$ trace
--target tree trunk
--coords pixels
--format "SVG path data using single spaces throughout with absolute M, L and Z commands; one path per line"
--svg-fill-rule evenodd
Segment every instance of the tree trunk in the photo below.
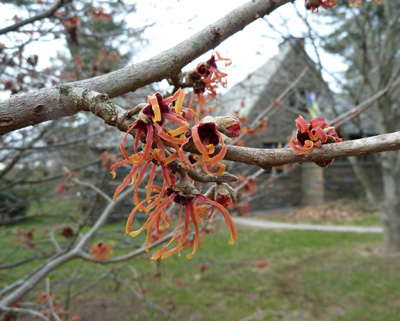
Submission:
M 363 186 L 367 200 L 371 206 L 375 209 L 378 209 L 379 205 L 378 199 L 375 193 L 374 192 L 371 182 L 368 175 L 360 164 L 357 158 L 355 157 L 349 157 L 348 159 L 350 162 L 355 173 Z
M 388 252 L 396 252 L 400 251 L 400 190 L 399 165 L 398 159 L 399 157 L 399 152 L 389 152 L 381 154 L 384 190 L 384 197 L 382 209 L 382 222 L 385 234 L 385 240 Z

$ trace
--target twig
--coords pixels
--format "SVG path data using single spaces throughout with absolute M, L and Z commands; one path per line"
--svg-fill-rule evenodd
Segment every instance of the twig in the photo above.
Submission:
M 339 116 L 331 121 L 330 122 L 331 126 L 337 127 L 342 126 L 346 122 L 358 116 L 361 112 L 365 111 L 368 107 L 372 106 L 376 101 L 388 93 L 392 89 L 393 89 L 400 84 L 400 77 L 395 80 L 396 81 L 391 82 L 383 89 L 379 91 L 375 94 L 355 107 Z
M 71 251 L 61 254 L 50 260 L 43 265 L 33 274 L 29 273 L 28 275 L 33 275 L 28 278 L 23 278 L 23 281 L 19 280 L 13 284 L 13 288 L 18 287 L 14 292 L 5 297 L 0 301 L 0 305 L 9 306 L 28 292 L 32 290 L 35 286 L 53 270 L 65 263 L 75 258 L 80 257 L 81 250 L 97 232 L 101 226 L 105 223 L 112 210 L 115 206 L 117 204 L 127 196 L 132 193 L 133 185 L 121 193 L 117 201 L 115 202 L 109 202 L 94 226 L 87 232 Z M 10 287 L 6 289 L 9 291 Z
M 171 312 L 163 308 L 157 304 L 145 298 L 145 296 L 136 290 L 134 286 L 126 283 L 125 281 L 124 284 L 126 284 L 130 289 L 133 295 L 138 299 L 142 301 L 151 308 L 158 312 L 163 314 L 167 316 L 168 318 L 172 320 L 177 321 L 177 319 L 173 316 Z M 136 271 L 132 266 L 128 265 L 128 267 L 136 280 L 138 279 L 138 275 Z M 115 275 L 116 279 L 120 281 L 120 282 L 124 282 L 118 276 L 119 275 Z
M 46 292 L 47 301 L 49 306 L 50 312 L 53 318 L 57 321 L 61 321 L 61 320 L 57 314 L 55 313 L 54 306 L 53 302 L 51 298 L 50 287 L 50 280 L 48 276 L 45 280 Z
M 106 278 L 107 278 L 107 276 L 111 274 L 112 270 L 107 270 L 104 274 L 97 278 L 96 279 L 93 283 L 88 285 L 82 289 L 78 291 L 74 294 L 73 293 L 72 297 L 75 298 L 80 295 L 84 293 L 97 286 L 100 282 Z
M 58 9 L 64 5 L 64 0 L 59 0 L 55 5 L 48 10 L 42 13 L 24 20 L 22 20 L 10 26 L 0 29 L 0 35 L 7 33 L 11 31 L 16 31 L 23 26 L 27 25 L 40 20 L 51 17 Z
M 9 307 L 2 305 L 0 305 L 0 311 L 7 311 L 14 312 L 22 314 L 26 314 L 34 317 L 42 319 L 44 321 L 50 321 L 46 316 L 41 313 L 34 310 L 22 308 Z
M 116 257 L 101 261 L 100 261 L 96 263 L 103 264 L 108 264 L 120 262 L 132 259 L 136 257 L 145 253 L 146 253 L 146 249 L 146 245 L 143 245 L 143 246 L 136 250 L 130 253 Z M 171 232 L 163 237 L 156 241 L 151 243 L 147 248 L 151 249 L 171 239 L 175 232 Z M 81 251 L 77 254 L 83 259 L 89 261 L 93 261 L 92 257 L 88 254 L 82 251 Z
M 82 260 L 81 260 L 78 266 L 75 270 L 68 282 L 67 289 L 67 296 L 65 306 L 66 311 L 70 310 L 69 309 L 71 294 L 71 289 L 72 285 L 76 278 L 82 266 L 84 261 Z M 69 317 L 69 312 L 67 315 L 67 321 L 68 321 Z
M 79 185 L 88 187 L 92 189 L 97 193 L 103 197 L 103 198 L 109 202 L 113 202 L 112 198 L 110 197 L 105 193 L 97 187 L 94 185 L 90 183 L 81 181 L 78 179 L 74 177 L 71 180 L 77 184 Z
M 62 251 L 62 249 L 59 244 L 55 238 L 54 234 L 56 230 L 57 229 L 55 229 L 50 232 L 50 239 L 54 246 L 55 246 L 57 253 L 63 252 Z

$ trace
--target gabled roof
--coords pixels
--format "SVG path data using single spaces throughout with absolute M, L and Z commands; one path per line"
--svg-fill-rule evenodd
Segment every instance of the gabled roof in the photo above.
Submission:
M 244 80 L 234 86 L 219 99 L 219 106 L 217 110 L 219 115 L 230 115 L 232 111 L 238 111 L 243 116 L 248 115 L 255 105 L 263 92 L 270 82 L 272 78 L 282 65 L 289 53 L 293 50 L 295 45 L 298 46 L 298 41 L 303 42 L 303 39 L 290 38 L 281 43 L 279 53 L 273 57 L 267 62 L 254 72 L 249 74 Z

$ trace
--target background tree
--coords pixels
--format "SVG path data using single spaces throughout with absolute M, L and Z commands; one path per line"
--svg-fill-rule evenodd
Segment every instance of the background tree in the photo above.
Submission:
M 349 66 L 344 76 L 346 80 L 342 84 L 343 93 L 348 101 L 355 105 L 394 82 L 400 75 L 400 63 L 398 55 L 400 48 L 400 7 L 398 3 L 389 1 L 384 1 L 381 6 L 377 6 L 372 3 L 366 3 L 355 10 L 349 10 L 343 5 L 338 6 L 337 10 L 327 12 L 334 22 L 332 26 L 335 30 L 323 40 L 324 48 L 329 52 L 342 56 Z M 400 161 L 400 152 L 394 152 L 382 153 L 378 155 L 378 162 L 381 166 L 384 185 L 384 196 L 381 207 L 387 245 L 392 250 L 397 252 L 400 248 L 400 203 L 399 199 L 400 191 L 400 169 L 398 165 Z M 400 119 L 398 99 L 399 89 L 395 88 L 376 102 L 367 114 L 370 122 L 379 129 L 382 134 L 399 130 Z

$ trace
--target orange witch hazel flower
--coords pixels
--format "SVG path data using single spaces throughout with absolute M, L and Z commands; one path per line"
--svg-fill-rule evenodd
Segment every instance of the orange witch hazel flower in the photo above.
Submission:
M 310 10 L 314 13 L 318 13 L 319 11 L 319 7 L 324 7 L 322 8 L 327 9 L 332 8 L 337 5 L 337 0 L 305 0 L 305 9 Z M 362 1 L 362 0 L 349 0 L 349 6 L 352 7 L 356 7 L 363 2 Z M 381 0 L 374 0 L 378 3 L 381 3 Z
M 200 164 L 205 172 L 210 175 L 219 176 L 225 171 L 225 165 L 219 162 L 224 158 L 227 148 L 224 142 L 224 139 L 222 133 L 229 137 L 236 137 L 240 136 L 241 127 L 238 119 L 234 117 L 214 117 L 208 116 L 191 128 L 192 135 L 185 139 L 179 150 L 179 157 L 182 162 L 187 164 L 191 167 Z M 187 156 L 184 155 L 183 148 L 186 143 L 190 141 L 191 138 L 202 157 L 195 155 L 196 163 L 191 164 Z M 208 166 L 214 165 L 220 169 L 215 173 L 210 172 Z M 221 143 L 221 150 L 216 155 L 212 156 L 215 152 L 215 147 Z
M 319 7 L 326 9 L 332 8 L 337 5 L 337 0 L 305 0 L 305 7 L 307 10 L 311 10 L 314 13 L 318 13 L 319 11 Z
M 189 129 L 189 124 L 181 114 L 182 103 L 185 93 L 180 88 L 174 95 L 165 99 L 158 93 L 148 97 L 149 104 L 143 108 L 134 124 L 128 130 L 120 145 L 121 152 L 125 159 L 111 166 L 113 177 L 115 177 L 115 169 L 128 164 L 134 165 L 132 169 L 117 189 L 114 195 L 114 201 L 121 191 L 129 184 L 135 184 L 134 199 L 136 205 L 140 202 L 137 193 L 138 186 L 141 182 L 149 166 L 153 163 L 149 183 L 149 191 L 151 191 L 153 181 L 156 173 L 157 161 L 162 165 L 162 174 L 164 178 L 169 177 L 164 182 L 168 184 L 164 189 L 172 183 L 172 171 L 166 166 L 178 157 L 179 145 L 183 143 L 185 136 Z M 129 134 L 132 130 L 136 130 L 136 134 L 134 142 L 134 154 L 129 156 L 124 146 Z M 176 150 L 172 154 L 166 151 L 161 138 Z M 168 130 L 165 123 L 166 120 L 180 127 L 173 130 Z M 143 134 L 146 140 L 141 151 L 138 151 L 139 141 Z M 175 106 L 171 108 L 168 104 L 176 100 Z M 154 142 L 157 147 L 153 147 Z
M 209 112 L 213 110 L 217 107 L 217 94 L 216 89 L 221 86 L 226 88 L 227 84 L 227 78 L 226 80 L 227 73 L 221 72 L 218 68 L 216 63 L 219 61 L 225 61 L 225 66 L 228 66 L 232 63 L 230 59 L 221 57 L 219 53 L 217 52 L 212 54 L 211 58 L 204 63 L 200 63 L 196 68 L 197 74 L 200 78 L 191 95 L 190 107 L 194 107 L 192 105 L 194 101 L 198 101 L 198 113 L 202 114 L 205 112 Z M 207 109 L 204 107 L 208 102 L 211 97 L 215 100 L 215 105 Z M 204 96 L 205 92 L 208 96 L 207 98 Z
M 201 163 L 203 170 L 208 174 L 218 176 L 222 174 L 225 170 L 225 165 L 219 162 L 223 159 L 226 153 L 227 147 L 224 142 L 222 135 L 217 129 L 216 123 L 212 121 L 205 121 L 199 123 L 192 128 L 192 137 L 196 147 L 202 155 L 202 159 L 198 158 Z M 211 173 L 208 169 L 207 165 L 212 165 L 214 164 L 221 169 L 216 173 Z M 222 148 L 218 154 L 212 157 L 210 155 L 215 153 L 215 148 L 220 142 L 222 147 Z
M 174 186 L 168 188 L 154 200 L 151 198 L 146 199 L 133 209 L 129 217 L 126 226 L 126 234 L 135 237 L 147 228 L 146 244 L 148 248 L 152 241 L 152 232 L 154 228 L 161 230 L 169 226 L 164 212 L 166 208 L 174 202 L 180 205 L 179 217 L 176 230 L 172 238 L 167 245 L 153 254 L 151 258 L 154 260 L 167 258 L 177 252 L 181 252 L 187 238 L 191 221 L 195 228 L 195 233 L 193 243 L 193 252 L 186 257 L 190 259 L 197 250 L 200 240 L 200 233 L 199 224 L 202 224 L 204 220 L 210 219 L 216 207 L 221 212 L 230 231 L 231 235 L 229 242 L 231 245 L 238 238 L 236 228 L 231 217 L 223 205 L 201 194 L 193 185 L 189 183 L 186 175 L 182 174 L 180 182 Z M 148 219 L 141 228 L 135 231 L 130 231 L 135 212 L 145 203 L 149 203 L 145 210 L 149 215 Z M 179 238 L 177 246 L 167 251 L 166 250 L 175 239 L 178 239 L 180 227 L 183 221 L 183 228 Z M 207 205 L 211 205 L 211 209 L 210 213 Z
M 301 115 L 296 119 L 297 132 L 296 139 L 291 140 L 289 145 L 292 150 L 297 153 L 310 153 L 313 149 L 313 147 L 321 147 L 322 144 L 334 143 L 341 142 L 343 138 L 339 138 L 336 132 L 334 127 L 329 127 L 325 121 L 325 117 L 317 117 L 311 120 L 309 125 Z M 327 161 L 316 163 L 320 166 L 325 167 L 329 165 L 333 160 L 329 160 Z
M 168 206 L 174 202 L 180 205 L 179 221 L 174 235 L 168 244 L 153 255 L 153 259 L 165 258 L 175 253 L 180 252 L 189 232 L 190 221 L 194 224 L 195 230 L 192 253 L 187 256 L 191 258 L 199 246 L 199 225 L 210 218 L 216 208 L 221 212 L 231 233 L 230 244 L 237 238 L 237 232 L 232 219 L 225 208 L 230 202 L 230 196 L 222 192 L 211 197 L 203 196 L 189 181 L 185 171 L 201 163 L 204 172 L 215 176 L 220 175 L 225 171 L 225 166 L 219 162 L 225 157 L 226 149 L 222 133 L 229 137 L 236 137 L 240 135 L 240 125 L 238 119 L 233 117 L 219 117 L 207 119 L 197 123 L 189 133 L 189 125 L 185 117 L 189 109 L 182 106 L 185 92 L 179 89 L 174 95 L 165 99 L 158 93 L 148 97 L 148 103 L 139 114 L 137 119 L 129 129 L 119 147 L 125 159 L 111 166 L 112 173 L 115 178 L 115 169 L 127 165 L 133 166 L 131 170 L 117 189 L 114 195 L 114 200 L 129 185 L 134 185 L 134 200 L 135 206 L 129 216 L 126 226 L 126 233 L 133 237 L 141 233 L 144 229 L 148 228 L 146 240 L 147 248 L 154 240 L 155 231 L 162 231 L 169 226 L 169 220 L 164 213 Z M 183 146 L 192 140 L 201 154 L 193 165 L 184 153 Z M 147 220 L 138 231 L 130 231 L 134 216 L 137 211 L 145 212 L 148 216 Z M 139 200 L 138 188 L 149 169 L 150 173 L 146 187 L 147 192 L 144 200 Z M 132 155 L 128 155 L 124 145 L 131 131 L 136 131 L 133 146 L 134 151 Z M 158 186 L 155 182 L 155 177 L 159 167 L 163 181 L 162 186 Z M 183 165 L 184 171 L 177 169 L 170 164 L 178 159 Z M 174 241 L 179 239 L 178 246 L 166 252 L 167 247 Z M 215 166 L 221 168 L 215 173 L 211 173 L 208 167 Z M 223 147 L 215 154 L 218 143 Z M 138 150 L 140 139 L 143 143 L 142 149 Z M 175 174 L 179 174 L 180 182 L 176 182 Z M 183 229 L 180 234 L 180 223 L 183 222 Z M 173 125 L 175 129 L 168 128 Z
M 90 250 L 90 251 L 92 258 L 93 261 L 101 261 L 105 260 L 109 258 L 109 256 L 113 255 L 113 250 L 111 247 L 104 243 L 100 242 L 97 242 Z

